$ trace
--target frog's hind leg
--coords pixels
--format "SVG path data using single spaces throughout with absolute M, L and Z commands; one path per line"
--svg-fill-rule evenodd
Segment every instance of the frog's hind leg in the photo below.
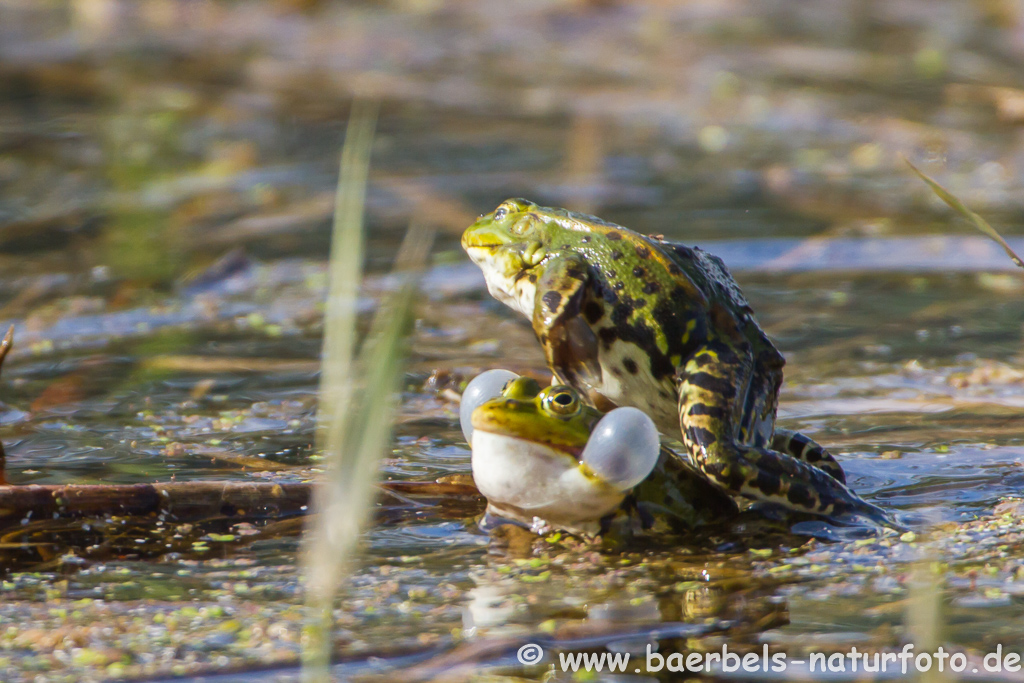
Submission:
M 880 524 L 891 526 L 895 524 L 883 510 L 865 501 L 825 471 L 784 453 L 761 446 L 741 442 L 737 437 L 739 431 L 736 426 L 741 418 L 735 409 L 737 395 L 748 387 L 751 363 L 749 358 L 738 354 L 727 345 L 717 345 L 696 351 L 679 376 L 679 412 L 683 439 L 700 471 L 713 483 L 730 492 L 753 499 L 777 503 L 794 510 L 834 517 L 851 513 L 865 516 Z
M 789 455 L 812 466 L 824 471 L 841 483 L 846 484 L 846 475 L 839 463 L 829 451 L 809 437 L 797 431 L 776 428 L 773 435 L 771 446 L 773 450 Z

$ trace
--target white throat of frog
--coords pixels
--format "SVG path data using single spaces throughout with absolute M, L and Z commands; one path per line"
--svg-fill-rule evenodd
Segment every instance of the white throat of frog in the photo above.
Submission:
M 533 315 L 536 286 L 529 278 L 526 272 L 522 270 L 509 276 L 506 272 L 504 260 L 493 250 L 485 248 L 475 248 L 469 251 L 470 257 L 482 271 L 488 290 L 492 297 L 513 309 L 520 312 L 531 320 Z

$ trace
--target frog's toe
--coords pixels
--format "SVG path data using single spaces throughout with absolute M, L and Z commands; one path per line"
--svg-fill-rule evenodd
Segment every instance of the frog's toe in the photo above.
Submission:
M 837 505 L 837 511 L 828 517 L 841 525 L 856 526 L 862 526 L 866 523 L 872 526 L 883 527 L 900 532 L 909 531 L 908 527 L 898 520 L 895 515 L 873 504 L 863 500 L 851 493 L 856 499 L 853 504 Z
M 845 474 L 839 463 L 829 451 L 809 437 L 797 431 L 776 428 L 772 440 L 772 449 L 791 456 L 825 472 L 841 483 L 846 484 Z

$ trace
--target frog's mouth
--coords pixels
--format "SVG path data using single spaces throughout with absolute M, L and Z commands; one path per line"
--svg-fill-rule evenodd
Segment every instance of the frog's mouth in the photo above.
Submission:
M 583 447 L 559 443 L 557 437 L 553 437 L 551 442 L 535 440 L 519 434 L 513 436 L 501 429 L 505 425 L 497 424 L 492 427 L 486 417 L 477 412 L 474 416 L 474 435 L 479 430 L 482 434 L 486 434 L 486 440 L 492 444 L 491 448 L 501 448 L 500 444 L 504 443 L 505 447 L 514 442 L 518 445 L 514 448 L 525 456 L 529 453 L 544 454 L 540 457 L 558 460 L 564 459 L 556 456 L 564 456 L 565 462 L 571 466 L 579 465 Z

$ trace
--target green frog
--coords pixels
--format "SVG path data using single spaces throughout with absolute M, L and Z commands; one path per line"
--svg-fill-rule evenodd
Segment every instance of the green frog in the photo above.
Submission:
M 536 380 L 503 370 L 491 370 L 474 379 L 463 394 L 460 418 L 466 438 L 472 447 L 472 468 L 475 484 L 488 501 L 485 528 L 509 521 L 541 534 L 556 529 L 588 536 L 614 531 L 682 531 L 738 513 L 737 504 L 727 495 L 706 485 L 701 474 L 660 446 L 656 425 L 640 410 L 624 406 L 604 415 L 587 404 L 579 392 L 565 384 L 542 387 Z
M 709 253 L 638 233 L 596 217 L 538 205 L 522 199 L 509 199 L 465 230 L 461 242 L 471 259 L 482 269 L 491 295 L 529 318 L 557 383 L 573 387 L 602 412 L 618 406 L 634 406 L 651 416 L 661 432 L 679 436 L 694 466 L 716 487 L 733 494 L 827 517 L 861 515 L 886 525 L 895 525 L 885 512 L 848 490 L 842 468 L 826 449 L 800 433 L 775 428 L 775 423 L 784 359 L 757 323 L 751 308 L 722 261 Z

